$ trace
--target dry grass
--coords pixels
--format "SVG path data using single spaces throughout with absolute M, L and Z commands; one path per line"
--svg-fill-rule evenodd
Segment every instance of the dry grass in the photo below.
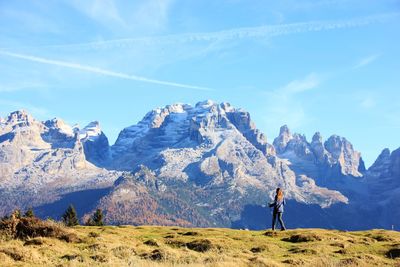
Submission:
M 232 266 L 335 266 L 400 266 L 400 232 L 377 230 L 355 232 L 315 229 L 298 229 L 281 232 L 261 231 L 250 231 L 226 229 L 191 229 L 175 227 L 166 227 L 144 226 L 139 227 L 127 226 L 84 227 L 80 226 L 67 231 L 77 237 L 80 242 L 67 242 L 58 236 L 26 238 L 0 239 L 0 258 L 1 266 L 132 266 L 156 267 L 199 266 L 219 267 Z

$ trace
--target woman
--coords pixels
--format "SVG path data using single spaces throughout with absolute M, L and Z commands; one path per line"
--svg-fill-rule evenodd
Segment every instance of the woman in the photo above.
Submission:
M 285 200 L 283 195 L 283 191 L 281 188 L 277 188 L 276 190 L 276 194 L 274 202 L 269 204 L 269 207 L 273 207 L 273 211 L 272 228 L 273 232 L 275 230 L 276 220 L 277 217 L 282 228 L 281 229 L 282 231 L 286 230 L 284 223 L 282 219 L 282 214 L 284 210 Z

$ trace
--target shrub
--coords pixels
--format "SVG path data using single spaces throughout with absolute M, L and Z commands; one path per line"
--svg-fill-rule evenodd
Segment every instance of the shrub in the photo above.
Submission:
M 31 217 L 29 218 L 34 217 L 35 217 L 34 212 L 32 208 L 30 208 L 25 212 L 24 217 Z

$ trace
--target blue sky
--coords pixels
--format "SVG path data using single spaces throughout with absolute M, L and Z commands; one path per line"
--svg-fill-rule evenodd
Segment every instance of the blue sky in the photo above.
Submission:
M 52 1 L 16 0 L 12 1 L 0 0 L 0 116 L 5 117 L 8 113 L 17 109 L 26 109 L 41 121 L 58 116 L 71 124 L 78 123 L 83 126 L 94 120 L 99 120 L 107 136 L 114 142 L 120 130 L 139 121 L 148 111 L 156 107 L 178 102 L 194 104 L 207 98 L 220 102 L 225 101 L 249 111 L 256 124 L 272 142 L 278 133 L 280 125 L 287 124 L 295 132 L 304 133 L 309 140 L 315 131 L 320 131 L 325 138 L 333 134 L 344 136 L 361 152 L 369 167 L 383 148 L 394 149 L 400 147 L 400 1 L 392 0 L 302 0 L 263 1 L 259 0 L 227 0 L 223 1 L 171 0 L 122 1 L 116 0 L 64 0 Z

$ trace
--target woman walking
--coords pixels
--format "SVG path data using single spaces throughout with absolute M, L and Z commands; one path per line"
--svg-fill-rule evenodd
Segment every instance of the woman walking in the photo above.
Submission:
M 276 191 L 276 195 L 274 201 L 274 202 L 269 204 L 269 207 L 273 207 L 272 229 L 273 231 L 275 230 L 276 220 L 278 218 L 281 228 L 282 231 L 286 230 L 284 223 L 282 219 L 282 215 L 284 210 L 285 201 L 283 193 L 283 191 L 281 188 L 277 188 Z

